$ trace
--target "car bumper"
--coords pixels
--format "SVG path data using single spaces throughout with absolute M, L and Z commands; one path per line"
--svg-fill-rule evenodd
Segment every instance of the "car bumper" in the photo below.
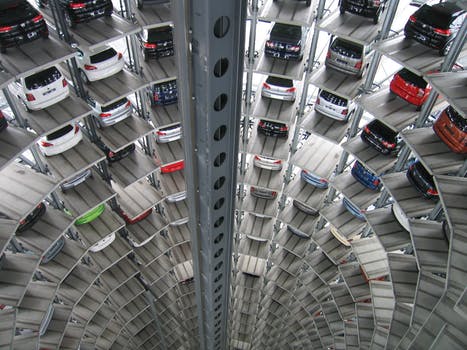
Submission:
M 157 135 L 156 138 L 156 142 L 159 143 L 167 143 L 179 140 L 181 138 L 181 134 L 176 134 L 172 135 L 162 136 Z
M 274 99 L 285 101 L 295 101 L 296 97 L 295 93 L 282 93 L 275 91 L 273 92 L 267 89 L 262 89 L 261 95 L 264 97 Z
M 348 114 L 344 115 L 338 111 L 332 109 L 323 105 L 319 104 L 315 104 L 315 110 L 327 117 L 328 117 L 332 119 L 340 121 L 344 121 L 344 122 L 348 120 Z
M 304 174 L 302 171 L 301 176 L 302 180 L 303 180 L 309 184 L 318 188 L 324 188 L 322 189 L 328 188 L 328 182 L 323 180 L 323 181 L 319 178 L 309 174 Z
M 62 191 L 65 191 L 73 188 L 84 182 L 87 179 L 92 176 L 92 172 L 89 168 L 87 170 L 83 172 L 76 177 L 68 181 L 63 183 L 60 187 L 61 187 Z
M 409 103 L 414 104 L 412 105 L 420 106 L 425 102 L 426 98 L 412 95 L 402 88 L 395 84 L 390 84 L 390 91 Z
M 450 37 L 430 37 L 420 32 L 414 28 L 411 24 L 407 24 L 404 29 L 404 35 L 408 38 L 414 39 L 416 41 L 424 45 L 434 49 L 440 49 L 444 48 Z
M 379 8 L 367 7 L 360 6 L 346 2 L 346 4 L 342 7 L 344 7 L 346 11 L 350 12 L 350 13 L 365 17 L 375 17 Z
M 82 139 L 82 134 L 80 131 L 79 134 L 74 136 L 73 138 L 66 142 L 55 146 L 45 147 L 40 146 L 40 147 L 42 151 L 45 156 L 52 156 L 60 154 L 72 148 L 78 144 Z
M 325 62 L 325 66 L 338 71 L 345 74 L 354 76 L 358 76 L 362 74 L 363 69 L 357 69 L 349 65 L 339 64 L 332 60 L 326 59 Z
M 102 127 L 105 127 L 113 125 L 129 117 L 132 113 L 132 108 L 129 108 L 129 109 L 122 112 L 116 114 L 115 116 L 113 115 L 110 117 L 104 118 L 99 117 L 101 116 L 95 116 Z
M 370 179 L 372 178 L 366 176 L 360 171 L 355 171 L 354 168 L 352 168 L 351 173 L 356 180 L 364 186 L 372 190 L 377 190 L 379 187 L 379 185 L 377 186 L 373 184 L 374 179 Z
M 264 51 L 266 56 L 276 58 L 287 60 L 296 60 L 298 61 L 302 59 L 303 55 L 302 53 L 293 53 L 282 51 L 273 50 L 266 48 Z
M 113 11 L 113 6 L 110 0 L 107 4 L 99 5 L 101 6 L 88 7 L 79 10 L 71 11 L 70 16 L 73 22 L 78 23 L 88 22 L 95 19 L 105 16 L 110 16 Z
M 449 127 L 444 123 L 434 123 L 433 129 L 436 134 L 448 147 L 452 151 L 456 153 L 467 154 L 467 135 L 461 138 L 456 138 L 452 131 L 450 131 Z
M 25 101 L 26 106 L 30 109 L 33 110 L 40 110 L 44 108 L 46 108 L 59 102 L 63 100 L 68 97 L 70 93 L 68 88 L 67 90 L 62 91 L 62 89 L 59 93 L 49 96 L 46 97 L 48 98 L 40 98 L 40 100 L 32 101 Z
M 390 155 L 391 153 L 391 151 L 386 148 L 383 147 L 381 143 L 378 142 L 378 141 L 364 133 L 361 134 L 361 139 L 366 143 L 372 147 L 379 152 L 385 155 Z
M 102 69 L 95 70 L 85 71 L 86 77 L 87 77 L 89 81 L 95 81 L 107 78 L 119 72 L 123 69 L 124 65 L 124 63 L 123 59 L 121 59 L 118 64 Z
M 161 49 L 150 49 L 144 48 L 144 53 L 146 56 L 147 57 L 152 58 L 156 58 L 154 59 L 165 57 L 169 57 L 174 55 L 174 50 L 173 48 Z
M 22 44 L 34 41 L 42 37 L 46 37 L 49 33 L 45 20 L 42 25 L 38 28 L 30 29 L 24 34 L 16 32 L 9 35 L 0 35 L 0 47 L 6 48 L 11 47 L 17 46 Z M 29 34 L 33 32 L 35 34 Z

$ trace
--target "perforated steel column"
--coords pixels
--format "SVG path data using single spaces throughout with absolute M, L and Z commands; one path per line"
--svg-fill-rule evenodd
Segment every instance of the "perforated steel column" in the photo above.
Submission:
M 173 1 L 176 52 L 179 71 L 179 107 L 182 112 L 185 153 L 185 168 L 190 216 L 191 241 L 192 245 L 198 316 L 200 343 L 200 349 L 225 349 L 227 345 L 227 325 L 230 284 L 237 160 L 238 153 L 239 125 L 241 110 L 241 79 L 243 62 L 246 1 L 191 0 L 191 1 Z

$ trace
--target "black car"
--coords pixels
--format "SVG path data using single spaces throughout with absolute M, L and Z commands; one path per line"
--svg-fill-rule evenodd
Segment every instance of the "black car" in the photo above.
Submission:
M 311 0 L 303 0 L 306 2 L 306 6 L 309 7 L 311 4 Z M 276 2 L 278 0 L 273 0 L 273 2 Z M 297 0 L 299 1 L 301 0 Z
M 1 111 L 0 112 L 0 131 L 2 131 L 8 127 L 8 123 L 7 120 Z
M 360 16 L 372 18 L 374 23 L 377 24 L 379 21 L 381 14 L 384 10 L 386 2 L 386 0 L 340 0 L 340 13 L 343 14 L 347 11 Z
M 4 0 L 0 2 L 0 52 L 5 53 L 7 48 L 15 46 L 41 38 L 47 38 L 49 34 L 46 23 L 41 13 L 37 11 L 34 7 L 25 0 Z
M 40 203 L 25 219 L 21 220 L 17 229 L 17 233 L 20 233 L 25 231 L 32 227 L 45 213 L 46 211 L 46 206 L 44 203 Z
M 98 142 L 97 144 L 99 148 L 103 151 L 106 156 L 109 165 L 122 159 L 134 152 L 136 147 L 134 143 L 129 145 L 121 150 L 117 152 L 114 152 L 109 149 L 106 145 L 101 142 Z
M 178 99 L 178 92 L 176 80 L 172 80 L 166 82 L 154 84 L 148 88 L 148 93 L 151 105 L 167 105 L 177 103 Z
M 442 2 L 431 6 L 425 4 L 414 13 L 409 19 L 405 26 L 404 31 L 405 37 L 414 39 L 424 45 L 438 50 L 440 55 L 446 55 L 449 51 L 452 45 L 453 41 L 460 29 L 462 24 L 466 17 L 466 11 L 461 9 L 458 5 L 452 2 Z
M 110 17 L 113 11 L 113 6 L 111 0 L 57 0 L 64 14 L 65 20 L 68 26 L 71 28 L 75 27 L 77 23 L 89 22 L 91 20 L 105 16 Z M 49 0 L 36 0 L 39 7 L 43 7 L 48 6 Z
M 261 133 L 267 136 L 284 137 L 288 137 L 288 133 L 289 127 L 285 124 L 268 120 L 261 119 L 258 124 L 257 129 L 258 133 Z
M 409 165 L 406 175 L 409 181 L 424 197 L 429 198 L 434 198 L 438 196 L 438 192 L 435 185 L 433 180 L 433 176 L 429 173 L 420 161 L 415 161 Z
M 289 60 L 301 60 L 303 57 L 303 46 L 305 43 L 305 37 L 304 32 L 301 26 L 292 25 L 280 23 L 275 23 L 270 33 L 269 39 L 265 42 L 265 55 L 267 56 Z
M 145 29 L 138 36 L 140 42 L 144 60 L 147 61 L 151 58 L 156 58 L 172 56 L 174 55 L 173 35 L 173 31 L 171 26 L 164 26 L 160 27 Z
M 364 127 L 361 133 L 361 139 L 368 144 L 374 148 L 379 152 L 386 155 L 393 154 L 397 153 L 401 146 L 402 141 L 399 136 L 397 132 L 393 130 L 380 121 L 376 119 L 372 121 Z

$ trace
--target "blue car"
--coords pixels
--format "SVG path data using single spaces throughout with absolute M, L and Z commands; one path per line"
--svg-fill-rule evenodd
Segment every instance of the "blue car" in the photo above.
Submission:
M 178 99 L 178 92 L 176 80 L 166 81 L 168 82 L 159 83 L 155 84 L 148 88 L 149 90 L 149 96 L 151 105 L 167 105 L 177 103 Z
M 301 178 L 306 182 L 316 187 L 325 189 L 328 188 L 328 180 L 324 178 L 320 177 L 305 170 L 301 170 Z
M 361 210 L 352 203 L 346 198 L 344 196 L 343 203 L 345 208 L 353 215 L 360 220 L 365 221 L 366 219 L 364 215 L 363 216 L 363 212 L 365 211 Z
M 380 186 L 381 181 L 379 177 L 374 174 L 366 168 L 357 160 L 354 164 L 351 170 L 351 173 L 355 179 L 361 183 L 364 186 L 372 190 L 377 190 Z

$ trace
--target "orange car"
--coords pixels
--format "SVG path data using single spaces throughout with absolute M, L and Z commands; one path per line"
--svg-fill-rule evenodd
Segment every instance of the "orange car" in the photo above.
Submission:
M 436 121 L 433 126 L 434 131 L 447 146 L 454 152 L 463 154 L 467 153 L 467 120 L 460 115 L 453 107 L 449 106 L 445 110 L 444 109 Z

